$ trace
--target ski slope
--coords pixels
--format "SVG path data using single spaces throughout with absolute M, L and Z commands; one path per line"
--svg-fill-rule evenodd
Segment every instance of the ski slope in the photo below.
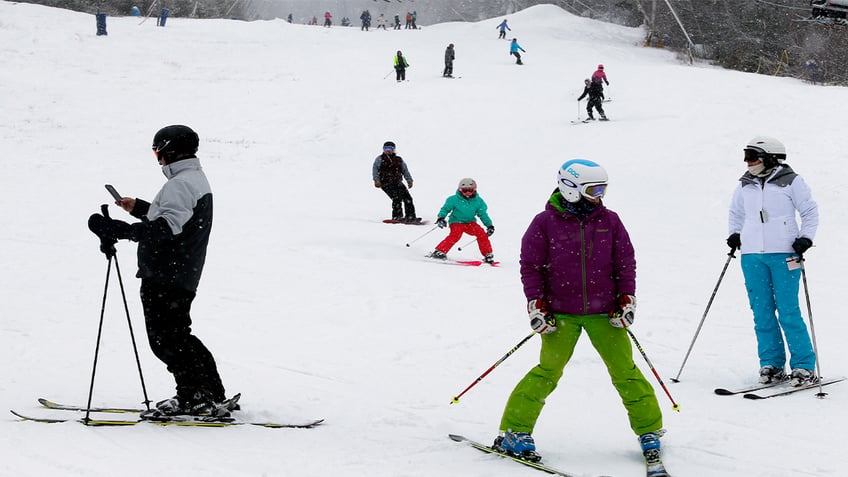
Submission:
M 533 476 L 534 470 L 473 451 L 446 438 L 452 432 L 486 443 L 494 438 L 507 395 L 538 358 L 539 339 L 532 339 L 452 406 L 450 400 L 530 332 L 518 272 L 519 238 L 555 186 L 556 170 L 567 159 L 582 157 L 604 164 L 611 178 L 605 203 L 620 214 L 637 249 L 639 309 L 632 329 L 682 409 L 675 411 L 635 349 L 637 363 L 656 388 L 665 416 L 664 461 L 673 476 L 845 476 L 848 385 L 829 385 L 826 400 L 808 392 L 757 402 L 713 395 L 712 389 L 754 382 L 758 366 L 752 323 L 738 261 L 732 261 L 680 380 L 672 384 L 727 257 L 726 209 L 743 168 L 742 149 L 750 137 L 772 134 L 787 145 L 790 164 L 809 182 L 820 207 L 821 227 L 806 264 L 823 375 L 846 375 L 842 297 L 845 254 L 841 241 L 848 230 L 845 187 L 836 175 L 845 163 L 842 110 L 827 105 L 848 105 L 847 89 L 681 63 L 672 52 L 641 47 L 643 32 L 573 16 L 554 6 L 537 6 L 508 17 L 513 36 L 527 51 L 518 67 L 494 28 L 503 18 L 388 32 L 292 25 L 281 20 L 256 22 L 170 18 L 165 29 L 132 17 L 108 18 L 108 37 L 96 37 L 94 16 L 0 0 L 0 133 L 5 171 L 0 177 L 0 290 L 0 371 L 0 408 L 38 415 L 65 415 L 37 408 L 36 397 L 84 405 L 88 395 L 106 266 L 85 220 L 110 199 L 102 184 L 111 183 L 124 195 L 151 199 L 165 181 L 149 149 L 154 132 L 167 124 L 188 124 L 201 135 L 199 156 L 215 193 L 215 221 L 206 266 L 193 311 L 195 332 L 214 353 L 228 393 L 242 392 L 243 416 L 253 420 L 327 419 L 313 430 L 159 428 L 88 428 L 75 423 L 41 424 L 0 417 L 0 476 L 460 476 Z M 600 359 L 584 337 L 533 433 L 545 463 L 580 475 L 643 476 L 645 463 Z M 389 199 L 371 183 L 371 165 L 385 140 L 396 142 L 416 181 L 412 192 L 419 215 L 430 221 L 463 176 L 475 178 L 497 230 L 492 239 L 499 268 L 439 266 L 422 258 L 446 235 L 430 228 L 382 224 L 390 213 Z M 137 406 L 143 398 L 115 276 L 109 290 L 94 396 L 95 405 Z M 135 244 L 123 241 L 117 249 L 148 394 L 154 401 L 173 395 L 173 380 L 147 347 L 135 273 Z M 606 64 L 609 123 L 570 124 L 586 112 L 576 99 L 597 63 Z M 411 65 L 404 84 L 393 80 L 392 56 L 401 49 Z M 442 79 L 443 53 L 448 43 L 456 44 L 455 80 Z M 473 244 L 450 254 L 457 259 L 480 259 Z M 112 206 L 113 217 L 130 219 Z

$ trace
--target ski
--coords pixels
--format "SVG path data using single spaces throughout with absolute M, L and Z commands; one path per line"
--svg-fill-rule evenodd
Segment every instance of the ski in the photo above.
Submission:
M 846 377 L 839 377 L 837 378 L 823 379 L 819 382 L 815 383 L 810 383 L 795 387 L 789 387 L 783 386 L 757 393 L 747 393 L 742 396 L 747 399 L 757 400 L 792 394 L 796 392 L 812 389 L 816 389 L 820 386 L 824 386 L 846 380 Z
M 461 435 L 449 434 L 448 437 L 455 442 L 463 442 L 476 449 L 487 453 L 510 459 L 514 461 L 549 474 L 565 477 L 577 477 L 577 474 L 565 472 L 548 466 L 539 462 L 534 462 L 527 460 L 508 454 L 498 451 L 489 446 L 484 445 L 469 439 Z
M 774 387 L 789 382 L 786 380 L 782 380 L 780 381 L 763 384 L 759 383 L 753 385 L 736 388 L 717 388 L 713 390 L 715 394 L 724 396 L 742 394 Z
M 157 420 L 145 419 L 75 419 L 40 418 L 25 415 L 12 410 L 12 414 L 25 421 L 47 423 L 78 422 L 88 426 L 131 426 L 141 423 L 146 423 L 164 426 L 203 427 L 226 427 L 244 425 L 250 425 L 271 428 L 313 428 L 323 423 L 323 419 L 319 419 L 297 423 L 258 422 L 250 421 L 244 421 L 234 418 L 220 418 L 196 416 L 173 416 L 166 418 L 157 418 Z
M 96 407 L 88 408 L 81 406 L 69 405 L 57 403 L 44 398 L 38 398 L 38 402 L 45 408 L 57 410 L 82 411 L 100 412 L 109 413 L 140 413 L 145 409 L 137 408 L 102 407 Z

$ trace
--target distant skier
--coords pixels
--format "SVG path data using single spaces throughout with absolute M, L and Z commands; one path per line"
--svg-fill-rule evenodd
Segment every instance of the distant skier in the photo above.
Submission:
M 405 29 L 410 29 L 412 24 L 412 14 L 411 12 L 407 12 L 405 20 L 406 20 L 405 27 Z
M 588 120 L 594 120 L 593 112 L 593 108 L 597 109 L 601 120 L 607 120 L 602 104 L 604 98 L 602 82 L 592 82 L 588 78 L 584 80 L 584 90 L 580 97 L 577 100 L 578 102 L 588 95 L 587 110 L 588 116 Z
M 371 15 L 368 9 L 364 10 L 360 16 L 361 24 L 361 31 L 369 31 L 371 20 Z
M 602 82 L 608 86 L 609 86 L 609 82 L 606 75 L 604 71 L 604 64 L 599 64 L 596 71 L 592 75 L 590 80 L 594 83 L 600 83 Z
M 325 11 L 324 17 L 325 19 L 323 27 L 331 27 L 332 23 L 332 17 L 330 13 L 331 12 Z
M 523 65 L 519 51 L 526 52 L 518 43 L 516 38 L 512 38 L 510 45 L 510 55 L 515 56 L 517 65 Z
M 453 63 L 455 56 L 454 44 L 450 43 L 446 48 L 444 57 L 445 61 L 445 68 L 443 72 L 443 77 L 452 78 L 453 67 Z
M 293 21 L 293 17 L 291 13 L 289 13 L 287 17 L 287 21 L 288 23 L 292 23 Z
M 506 37 L 506 32 L 507 30 L 511 31 L 511 30 L 507 24 L 507 19 L 505 19 L 495 28 L 499 30 L 499 34 L 498 39 L 505 39 Z
M 400 50 L 398 50 L 393 60 L 394 64 L 394 68 L 396 72 L 396 76 L 397 82 L 406 81 L 405 72 L 409 65 L 405 58 Z
M 448 217 L 450 221 L 450 233 L 435 249 L 429 256 L 436 259 L 446 260 L 446 255 L 449 251 L 461 238 L 463 234 L 468 234 L 476 237 L 479 250 L 485 262 L 490 263 L 494 262 L 491 243 L 488 237 L 494 234 L 495 229 L 487 212 L 487 204 L 477 193 L 477 182 L 470 178 L 465 178 L 460 181 L 455 194 L 447 198 L 444 204 L 438 213 L 437 226 L 441 228 L 448 227 Z M 486 227 L 485 231 L 477 222 L 478 216 Z
M 404 178 L 410 190 L 413 185 L 413 179 L 404 160 L 395 153 L 396 144 L 391 141 L 386 141 L 383 146 L 383 153 L 375 159 L 372 168 L 372 176 L 375 187 L 383 190 L 392 199 L 392 220 L 416 222 L 422 220 L 416 216 L 413 200 L 407 188 L 403 183 Z
M 394 17 L 394 30 L 400 30 L 401 28 L 401 24 L 399 14 L 396 14 Z
M 381 29 L 386 30 L 387 30 L 386 25 L 386 20 L 383 14 L 382 13 L 378 16 L 377 23 L 377 29 L 383 28 Z

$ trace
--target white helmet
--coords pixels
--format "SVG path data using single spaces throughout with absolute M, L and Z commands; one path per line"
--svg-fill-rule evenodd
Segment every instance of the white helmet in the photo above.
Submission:
M 573 159 L 564 163 L 559 170 L 558 175 L 558 187 L 561 193 L 566 200 L 573 203 L 579 202 L 582 196 L 589 198 L 601 198 L 605 193 L 607 185 L 608 179 L 607 173 L 603 167 L 592 161 L 584 159 Z
M 458 188 L 459 190 L 466 189 L 471 189 L 475 191 L 476 191 L 477 187 L 476 181 L 474 179 L 470 178 L 463 178 L 459 183 Z
M 772 137 L 764 136 L 759 136 L 749 140 L 744 150 L 753 152 L 753 154 L 760 155 L 766 168 L 772 168 L 786 160 L 786 150 L 784 144 Z

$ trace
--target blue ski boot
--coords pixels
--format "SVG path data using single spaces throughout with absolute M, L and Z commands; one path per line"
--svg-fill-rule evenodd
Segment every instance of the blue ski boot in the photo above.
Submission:
M 527 433 L 507 431 L 503 436 L 498 436 L 495 440 L 493 447 L 496 450 L 532 462 L 537 462 L 541 460 L 541 456 L 536 451 L 535 443 L 531 435 Z
M 669 477 L 660 457 L 660 453 L 661 447 L 659 438 L 662 432 L 651 432 L 640 435 L 639 439 L 647 467 L 647 477 Z

